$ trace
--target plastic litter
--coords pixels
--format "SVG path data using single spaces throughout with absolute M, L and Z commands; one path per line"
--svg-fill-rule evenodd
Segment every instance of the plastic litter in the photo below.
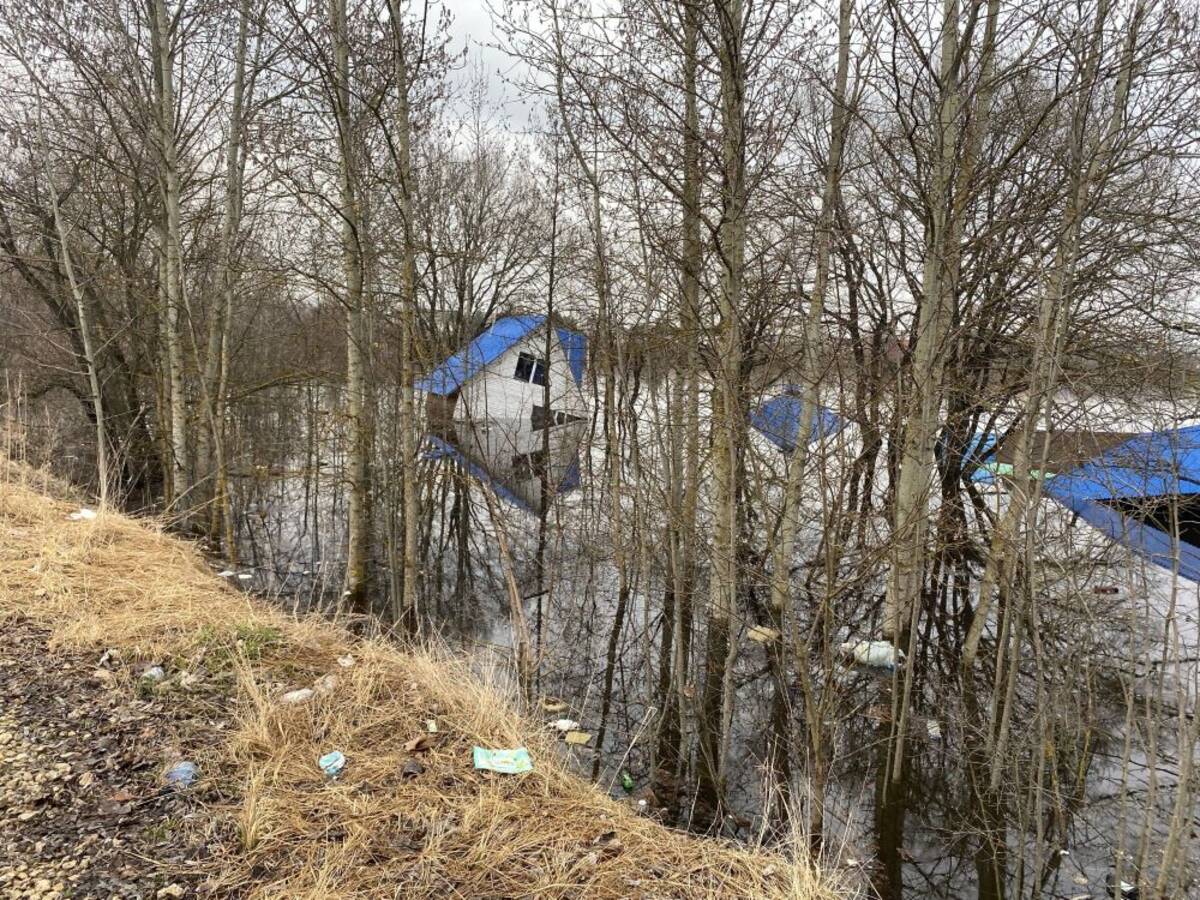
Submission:
M 840 649 L 843 654 L 853 659 L 857 664 L 873 668 L 879 668 L 894 672 L 896 668 L 903 666 L 905 659 L 905 652 L 894 647 L 889 641 L 876 640 L 872 641 L 844 642 L 840 645 Z
M 473 749 L 473 764 L 476 769 L 493 771 L 505 774 L 523 774 L 533 770 L 533 763 L 527 748 L 504 749 L 492 750 L 476 746 Z
M 940 723 L 935 719 L 929 719 L 927 722 L 927 729 L 929 737 L 933 740 L 940 740 L 942 737 L 942 733 Z
M 338 657 L 337 661 L 339 666 L 343 668 L 351 668 L 355 663 L 355 659 L 353 655 L 348 654 Z
M 217 573 L 217 577 L 226 578 L 233 577 L 236 573 L 232 570 L 227 569 Z
M 252 579 L 253 575 L 250 573 L 239 573 L 237 576 L 238 579 L 243 581 Z
M 562 718 L 551 722 L 551 727 L 560 732 L 564 733 L 576 730 L 580 727 L 580 723 L 574 720 L 566 718 Z
M 566 733 L 565 739 L 568 744 L 579 746 L 587 745 L 591 739 L 592 735 L 586 732 L 575 730 L 571 730 Z
M 425 768 L 420 762 L 415 759 L 408 759 L 402 768 L 401 773 L 402 777 L 406 779 L 415 778 L 424 772 Z
M 284 693 L 281 698 L 282 702 L 290 704 L 297 704 L 305 702 L 313 697 L 315 693 L 312 688 L 302 688 Z
M 149 667 L 142 672 L 141 679 L 152 682 L 162 682 L 165 678 L 165 670 L 160 666 L 157 665 Z
M 430 734 L 436 734 L 439 730 L 436 719 L 428 719 L 426 722 L 426 731 Z
M 194 762 L 185 760 L 177 763 L 169 768 L 164 775 L 165 782 L 168 787 L 176 789 L 184 789 L 191 786 L 199 775 L 198 767 Z
M 97 512 L 87 508 L 82 508 L 77 511 L 69 514 L 67 518 L 72 521 L 89 521 L 97 518 Z
M 336 778 L 342 773 L 346 765 L 346 758 L 342 752 L 338 750 L 334 750 L 321 757 L 318 761 L 319 766 L 325 774 L 331 778 Z
M 315 680 L 313 687 L 317 693 L 326 693 L 330 692 L 336 687 L 337 681 L 336 677 L 332 675 L 325 675 Z
M 1140 891 L 1138 886 L 1122 879 L 1118 883 L 1111 871 L 1106 877 L 1106 887 L 1109 896 L 1118 897 L 1122 900 L 1140 900 Z
M 621 774 L 621 780 L 622 788 L 628 793 L 632 792 L 635 787 L 635 782 L 628 770 L 623 770 Z

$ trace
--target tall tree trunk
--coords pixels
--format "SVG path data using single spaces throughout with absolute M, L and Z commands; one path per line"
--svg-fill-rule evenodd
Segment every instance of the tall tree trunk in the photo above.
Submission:
M 731 622 L 738 592 L 739 524 L 737 479 L 745 414 L 742 378 L 740 321 L 746 232 L 745 213 L 744 71 L 743 48 L 745 23 L 743 0 L 720 0 L 714 6 L 716 26 L 713 43 L 719 48 L 722 176 L 721 191 L 722 214 L 719 237 L 722 272 L 718 301 L 719 311 L 712 410 L 713 530 L 704 691 L 702 706 L 697 810 L 712 824 L 721 821 L 725 791 L 725 740 L 726 694 L 731 656 Z
M 774 554 L 771 584 L 770 611 L 775 629 L 781 634 L 775 683 L 777 713 L 774 718 L 773 754 L 778 762 L 773 768 L 782 797 L 779 809 L 782 816 L 788 815 L 788 787 L 785 768 L 791 749 L 791 717 L 786 701 L 788 655 L 785 649 L 790 642 L 797 666 L 807 666 L 808 646 L 801 638 L 794 612 L 790 618 L 787 613 L 791 586 L 790 570 L 794 556 L 809 438 L 820 401 L 819 396 L 821 324 L 830 269 L 834 211 L 837 200 L 849 115 L 847 97 L 852 0 L 840 0 L 838 53 L 832 103 L 830 142 L 816 233 L 816 269 L 806 324 L 800 379 L 804 395 L 795 448 L 788 463 L 780 526 Z M 819 766 L 823 740 L 822 715 L 809 711 L 810 758 Z M 823 799 L 818 793 L 809 796 L 810 815 L 809 838 L 818 840 L 823 830 Z
M 397 94 L 396 124 L 397 142 L 397 167 L 403 235 L 401 283 L 402 289 L 400 367 L 401 417 L 401 475 L 403 490 L 404 543 L 403 548 L 404 574 L 402 604 L 404 622 L 408 631 L 414 634 L 419 630 L 418 594 L 420 571 L 418 552 L 419 496 L 417 481 L 417 430 L 414 398 L 416 315 L 416 253 L 413 217 L 413 197 L 415 181 L 412 165 L 412 134 L 410 104 L 410 93 L 414 75 L 406 46 L 400 0 L 388 0 L 394 42 L 393 63 Z
M 334 112 L 338 131 L 341 234 L 346 316 L 347 380 L 350 434 L 347 554 L 344 598 L 348 609 L 363 615 L 371 613 L 371 600 L 369 592 L 371 533 L 370 483 L 371 421 L 368 387 L 366 333 L 364 322 L 364 269 L 362 247 L 362 217 L 359 199 L 353 117 L 351 111 L 349 48 L 346 14 L 346 0 L 330 0 L 329 8 L 333 54 L 332 87 Z
M 170 20 L 165 0 L 150 0 L 152 47 L 155 59 L 160 176 L 165 212 L 162 250 L 165 262 L 163 267 L 166 289 L 166 320 L 165 335 L 171 417 L 169 430 L 173 500 L 181 525 L 189 527 L 189 509 L 192 505 L 187 434 L 187 406 L 184 383 L 180 320 L 183 306 L 183 280 L 181 250 L 181 186 L 176 139 L 175 114 L 174 58 Z
M 88 381 L 96 434 L 96 461 L 99 499 L 99 505 L 102 511 L 108 506 L 108 492 L 110 480 L 106 426 L 104 406 L 90 319 L 84 297 L 77 278 L 69 247 L 69 234 L 61 212 L 58 192 L 49 168 L 47 154 L 43 149 L 43 160 L 52 207 L 55 228 L 59 239 L 61 262 L 74 302 Z M 43 148 L 46 143 L 43 135 Z
M 233 306 L 237 284 L 236 261 L 236 245 L 241 222 L 243 191 L 243 122 L 246 88 L 246 60 L 251 0 L 240 0 L 238 34 L 235 53 L 232 98 L 226 142 L 226 178 L 221 238 L 221 295 L 210 321 L 203 384 L 206 393 L 207 435 L 205 452 L 199 454 L 212 481 L 212 500 L 208 533 L 213 542 L 223 542 L 226 555 L 236 561 L 236 549 L 233 545 L 232 518 L 224 437 L 224 430 L 227 405 L 228 350 L 231 339 Z

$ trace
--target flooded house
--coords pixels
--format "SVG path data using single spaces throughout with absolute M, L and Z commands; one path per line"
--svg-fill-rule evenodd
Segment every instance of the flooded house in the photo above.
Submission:
M 582 386 L 586 360 L 586 337 L 542 315 L 504 316 L 415 384 L 424 397 L 431 457 L 451 459 L 491 487 L 498 496 L 527 511 L 538 512 L 544 499 L 579 485 L 579 454 L 588 414 Z

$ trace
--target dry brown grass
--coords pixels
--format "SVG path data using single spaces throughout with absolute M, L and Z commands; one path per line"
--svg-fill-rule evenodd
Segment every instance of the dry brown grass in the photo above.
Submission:
M 402 651 L 381 641 L 358 641 L 336 624 L 313 618 L 293 619 L 228 587 L 210 574 L 193 548 L 149 525 L 110 512 L 88 522 L 66 521 L 72 506 L 39 493 L 55 487 L 8 467 L 0 476 L 0 617 L 23 615 L 51 626 L 56 642 L 79 646 L 121 648 L 128 656 L 203 665 L 217 681 L 224 671 L 236 696 L 236 725 L 199 760 L 206 779 L 225 779 L 222 789 L 235 799 L 208 824 L 224 837 L 216 886 L 257 897 L 776 897 L 825 898 L 837 893 L 808 865 L 669 830 L 619 804 L 568 772 L 546 732 L 516 714 L 505 691 L 446 654 Z M 521 777 L 477 773 L 470 764 L 472 746 L 528 746 L 535 760 L 535 772 Z M 401 777 L 405 741 L 421 733 L 428 718 L 439 721 L 440 743 L 418 756 L 426 770 L 411 781 Z M 336 688 L 304 705 L 284 705 L 277 696 L 327 673 L 336 674 Z M 349 761 L 344 776 L 332 783 L 318 770 L 316 759 L 330 748 L 342 749 Z M 357 662 L 345 670 L 335 660 L 350 651 Z

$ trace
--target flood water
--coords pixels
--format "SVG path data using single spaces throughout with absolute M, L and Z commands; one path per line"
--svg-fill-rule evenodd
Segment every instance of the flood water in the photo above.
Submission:
M 900 769 L 893 709 L 904 677 L 838 662 L 819 677 L 832 685 L 836 703 L 826 722 L 833 753 L 825 792 L 822 854 L 868 896 L 950 898 L 996 895 L 980 889 L 978 804 L 972 803 L 982 777 L 1020 785 L 1018 808 L 1002 815 L 1006 896 L 1074 899 L 1115 897 L 1114 866 L 1122 858 L 1122 879 L 1149 897 L 1173 815 L 1186 821 L 1179 871 L 1163 896 L 1200 896 L 1194 874 L 1200 812 L 1193 799 L 1177 810 L 1182 761 L 1177 736 L 1189 726 L 1196 695 L 1198 587 L 1138 561 L 1051 507 L 1043 522 L 1048 556 L 1089 558 L 1086 584 L 1044 589 L 1036 615 L 1045 659 L 1021 659 L 1009 746 L 1043 754 L 1047 764 L 988 772 L 989 761 L 971 757 L 981 738 L 969 728 L 950 652 L 927 646 L 910 665 L 912 680 Z M 615 796 L 653 811 L 662 799 L 647 795 L 658 709 L 654 708 L 662 604 L 661 561 L 641 559 L 617 637 L 612 672 L 605 671 L 616 611 L 617 586 L 596 496 L 576 492 L 555 505 L 546 552 L 546 580 L 539 594 L 536 577 L 537 522 L 527 514 L 509 510 L 504 517 L 528 619 L 540 650 L 538 693 L 567 703 L 566 714 L 594 736 L 590 747 L 567 749 L 582 776 L 592 777 Z M 298 611 L 335 610 L 340 596 L 344 501 L 333 461 L 319 475 L 260 472 L 236 485 L 243 585 Z M 738 621 L 728 788 L 730 811 L 723 833 L 749 841 L 773 840 L 763 816 L 772 692 L 764 646 L 746 637 L 750 622 Z M 469 585 L 445 555 L 438 598 L 424 611 L 446 643 L 507 661 L 512 655 L 508 604 L 486 505 L 475 496 L 468 525 L 472 568 Z M 793 759 L 795 820 L 804 822 L 810 793 L 804 758 Z M 1084 598 L 1086 626 L 1062 634 L 1087 634 L 1087 646 L 1058 643 L 1056 622 L 1080 617 L 1079 598 Z M 839 614 L 834 643 L 861 635 L 868 626 L 855 609 Z M 609 713 L 603 718 L 605 683 L 611 678 Z M 1056 607 L 1055 596 L 1073 597 L 1070 609 Z M 625 771 L 633 778 L 633 792 L 621 787 Z M 1063 579 L 1079 579 L 1078 568 L 1064 569 Z

